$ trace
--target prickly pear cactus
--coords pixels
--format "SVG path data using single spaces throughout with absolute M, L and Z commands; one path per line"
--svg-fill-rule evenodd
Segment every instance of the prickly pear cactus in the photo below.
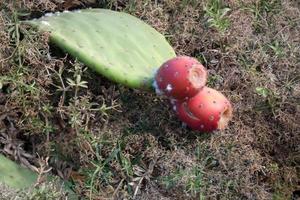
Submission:
M 37 178 L 37 174 L 29 170 L 18 165 L 12 161 L 0 154 L 0 182 L 5 184 L 13 188 L 19 189 L 27 187 L 29 187 L 36 182 Z
M 111 80 L 132 88 L 150 88 L 154 77 L 155 71 L 160 67 L 162 63 L 171 58 L 175 57 L 175 52 L 163 35 L 158 32 L 153 28 L 139 19 L 128 14 L 104 9 L 85 9 L 76 11 L 48 14 L 40 19 L 28 21 L 29 23 L 37 27 L 41 30 L 50 32 L 50 37 L 54 43 L 96 71 Z
M 16 190 L 31 189 L 34 184 L 36 183 L 38 176 L 37 174 L 32 171 L 21 166 L 7 158 L 1 154 L 0 155 L 0 186 L 3 185 L 7 186 L 13 190 Z M 64 185 L 63 192 L 68 194 L 69 199 L 72 200 L 78 199 L 77 195 L 70 189 L 70 183 L 65 181 L 65 182 L 61 181 L 58 177 L 57 185 L 58 184 L 57 186 L 61 187 L 62 183 Z M 48 176 L 47 178 L 47 182 L 45 182 L 46 185 L 53 184 L 57 177 L 52 176 Z M 0 200 L 1 198 L 1 193 L 0 195 Z

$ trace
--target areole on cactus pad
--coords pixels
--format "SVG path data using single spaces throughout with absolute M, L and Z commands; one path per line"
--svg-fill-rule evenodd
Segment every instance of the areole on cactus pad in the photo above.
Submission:
M 66 11 L 61 13 L 47 14 L 43 18 L 28 21 L 24 21 L 36 27 L 40 30 L 50 32 L 50 38 L 52 42 L 100 74 L 113 81 L 132 88 L 147 89 L 152 87 L 155 72 L 161 65 L 165 61 L 176 56 L 175 52 L 164 36 L 152 27 L 141 20 L 131 15 L 121 12 L 104 9 L 85 9 L 74 11 Z

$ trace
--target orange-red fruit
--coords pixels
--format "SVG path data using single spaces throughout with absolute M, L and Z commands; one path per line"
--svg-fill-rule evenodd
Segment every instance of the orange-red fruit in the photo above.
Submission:
M 185 102 L 176 102 L 175 106 L 176 110 L 177 113 L 180 120 L 186 124 L 188 124 L 186 125 L 192 129 L 197 130 L 198 130 L 199 126 L 200 128 L 201 121 L 196 117 L 187 109 L 186 110 L 187 104 L 187 102 L 183 101 Z
M 186 56 L 180 56 L 171 59 L 164 63 L 158 70 L 155 78 L 156 84 L 159 90 L 163 92 L 166 96 L 180 100 L 188 98 L 195 96 L 200 89 L 205 86 L 207 79 L 207 71 L 204 66 L 200 63 L 194 58 Z
M 192 129 L 201 131 L 206 132 L 210 132 L 219 129 L 221 130 L 226 128 L 228 124 L 232 117 L 232 107 L 228 99 L 221 93 L 216 90 L 207 87 L 203 87 L 203 89 L 198 92 L 197 95 L 192 98 L 182 102 L 176 104 L 176 108 L 179 119 L 188 125 Z

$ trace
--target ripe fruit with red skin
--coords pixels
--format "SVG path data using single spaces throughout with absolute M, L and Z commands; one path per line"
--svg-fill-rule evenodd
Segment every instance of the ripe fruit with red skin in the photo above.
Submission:
M 210 132 L 219 129 L 221 130 L 226 128 L 228 124 L 232 117 L 232 107 L 228 99 L 221 93 L 211 88 L 207 87 L 203 87 L 203 89 L 198 92 L 197 95 L 192 98 L 182 102 L 179 106 L 177 106 L 178 111 L 177 113 L 179 118 L 184 122 L 191 128 L 195 130 L 199 130 L 205 132 Z
M 183 101 L 185 102 L 176 102 L 175 106 L 178 117 L 181 121 L 185 123 L 186 125 L 192 129 L 196 130 L 200 127 L 201 121 L 197 118 L 191 113 L 186 109 L 187 103 L 187 102 Z
M 190 98 L 196 95 L 199 90 L 206 84 L 207 78 L 207 72 L 204 66 L 200 63 L 194 58 L 186 56 L 180 56 L 171 59 L 166 62 L 159 68 L 155 77 L 156 84 L 159 90 L 163 92 L 167 96 L 173 98 L 183 100 L 181 99 Z

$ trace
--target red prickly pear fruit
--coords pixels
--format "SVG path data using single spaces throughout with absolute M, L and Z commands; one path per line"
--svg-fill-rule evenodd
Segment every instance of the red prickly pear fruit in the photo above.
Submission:
M 228 123 L 232 118 L 232 107 L 228 99 L 221 93 L 211 88 L 207 87 L 203 87 L 197 94 L 197 95 L 191 98 L 186 101 L 181 103 L 179 107 L 183 111 L 177 112 L 179 119 L 180 119 L 187 124 L 190 128 L 204 132 L 210 132 L 218 129 L 221 130 L 225 129 L 227 127 Z M 196 119 L 198 120 L 197 125 L 196 124 Z M 188 114 L 189 118 L 186 117 Z
M 180 102 L 179 101 L 174 104 L 175 108 L 178 118 L 183 122 L 189 127 L 192 129 L 197 130 L 199 127 L 201 123 L 201 121 L 190 112 L 187 108 L 187 103 L 186 101 Z
M 155 84 L 157 87 L 158 91 L 160 91 L 168 97 L 176 99 L 181 100 L 195 96 L 200 89 L 205 86 L 207 79 L 207 71 L 205 67 L 194 58 L 186 56 L 180 56 L 171 59 L 165 62 L 158 70 L 155 77 Z

